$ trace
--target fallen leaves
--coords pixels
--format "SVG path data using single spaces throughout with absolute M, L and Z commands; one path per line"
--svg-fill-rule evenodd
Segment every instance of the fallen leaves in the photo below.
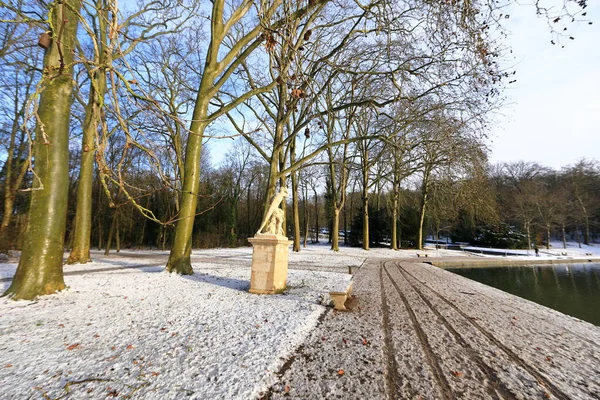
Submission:
M 289 393 L 291 391 L 291 387 L 288 385 L 286 385 L 284 389 L 284 390 L 285 393 Z
M 134 346 L 131 344 L 130 344 L 126 346 L 126 349 L 129 350 L 133 349 Z
M 463 373 L 459 371 L 449 371 L 453 374 L 452 375 L 459 378 L 462 377 Z
M 5 368 L 9 368 L 13 367 L 13 365 L 9 363 L 10 364 L 7 364 L 3 367 Z
M 338 370 L 337 374 L 339 375 L 337 376 L 342 376 L 346 373 L 345 372 L 343 369 L 339 369 L 341 370 Z
M 76 344 L 69 345 L 67 348 L 67 350 L 74 350 L 80 347 L 80 343 L 74 343 Z

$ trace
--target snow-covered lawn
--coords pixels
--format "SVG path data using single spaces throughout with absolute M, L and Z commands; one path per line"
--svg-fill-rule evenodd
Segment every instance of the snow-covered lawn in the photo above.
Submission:
M 195 252 L 193 258 L 194 276 L 171 275 L 163 271 L 166 254 L 161 252 L 125 252 L 107 257 L 94 254 L 95 262 L 87 265 L 65 266 L 67 290 L 32 302 L 16 302 L 3 298 L 0 302 L 0 398 L 56 398 L 66 394 L 70 398 L 100 398 L 132 395 L 137 398 L 257 398 L 276 378 L 275 373 L 316 324 L 328 301 L 328 291 L 350 279 L 347 268 L 360 266 L 365 258 L 333 253 L 322 247 L 317 251 L 291 256 L 287 293 L 283 295 L 261 296 L 248 293 L 250 274 L 251 248 Z M 15 264 L 3 264 L 0 269 L 1 278 L 11 277 L 15 269 Z M 0 289 L 5 290 L 11 282 L 3 279 Z M 122 268 L 146 264 L 155 266 L 136 268 Z

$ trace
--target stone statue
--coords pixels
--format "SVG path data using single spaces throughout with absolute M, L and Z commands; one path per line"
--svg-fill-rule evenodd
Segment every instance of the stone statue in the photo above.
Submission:
M 283 187 L 280 191 L 274 195 L 271 203 L 257 232 L 257 234 L 265 233 L 285 236 L 284 225 L 284 211 L 278 207 L 288 196 L 287 188 Z

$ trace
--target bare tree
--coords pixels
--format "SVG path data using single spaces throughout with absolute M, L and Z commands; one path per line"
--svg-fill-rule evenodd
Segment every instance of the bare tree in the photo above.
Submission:
M 23 249 L 17 270 L 10 287 L 4 294 L 15 299 L 32 299 L 39 295 L 48 294 L 65 288 L 62 271 L 62 256 L 66 224 L 67 199 L 69 182 L 68 161 L 69 120 L 72 94 L 73 57 L 81 3 L 76 0 L 66 0 L 60 3 L 51 3 L 48 7 L 49 22 L 53 28 L 51 41 L 44 57 L 44 72 L 39 91 L 39 105 L 35 113 L 36 122 L 35 145 L 35 176 Z

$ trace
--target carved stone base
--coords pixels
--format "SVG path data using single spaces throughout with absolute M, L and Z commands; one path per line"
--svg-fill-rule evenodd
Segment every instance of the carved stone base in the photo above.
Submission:
M 273 294 L 286 287 L 288 264 L 289 246 L 292 242 L 287 239 L 287 237 L 273 234 L 258 234 L 248 240 L 253 246 L 252 266 L 251 273 L 250 293 L 265 294 Z

